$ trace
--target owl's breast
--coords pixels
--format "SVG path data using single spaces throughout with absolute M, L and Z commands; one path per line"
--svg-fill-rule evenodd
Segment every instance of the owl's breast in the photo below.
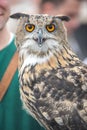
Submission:
M 49 57 L 42 58 L 38 58 L 38 59 L 35 57 L 31 58 L 33 57 L 29 57 L 24 60 L 23 60 L 21 67 L 19 69 L 19 75 L 20 83 L 23 85 L 21 86 L 26 85 L 30 85 L 28 86 L 32 87 L 38 83 L 42 83 L 43 82 L 44 84 L 43 79 L 47 80 L 48 78 L 48 74 L 50 75 L 52 74 L 52 70 L 56 70 L 58 67 L 58 61 L 56 57 L 52 56 L 47 56 Z

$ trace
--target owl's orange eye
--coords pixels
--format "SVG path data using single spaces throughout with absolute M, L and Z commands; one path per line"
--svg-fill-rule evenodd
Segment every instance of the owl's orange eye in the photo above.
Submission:
M 46 28 L 48 32 L 53 32 L 55 29 L 55 25 L 53 24 L 49 24 L 51 25 L 47 25 Z
M 25 27 L 26 31 L 31 32 L 35 29 L 35 26 L 32 24 L 26 24 Z

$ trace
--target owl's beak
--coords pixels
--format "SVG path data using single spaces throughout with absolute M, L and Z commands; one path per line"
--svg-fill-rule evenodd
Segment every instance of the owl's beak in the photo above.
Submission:
M 43 42 L 46 40 L 43 38 L 43 33 L 42 29 L 39 29 L 38 34 L 38 44 L 41 48 Z
M 37 38 L 34 37 L 34 39 L 38 44 L 39 47 L 43 47 L 42 46 L 45 41 L 47 39 L 43 37 L 43 30 L 40 28 L 37 33 Z

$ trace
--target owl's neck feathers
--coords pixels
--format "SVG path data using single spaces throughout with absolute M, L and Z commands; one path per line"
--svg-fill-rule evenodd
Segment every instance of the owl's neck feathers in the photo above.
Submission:
M 41 64 L 37 64 L 36 67 L 36 71 L 37 69 L 40 73 L 41 70 L 45 70 L 48 69 L 46 70 L 58 69 L 56 68 L 60 69 L 66 67 L 72 67 L 76 65 L 78 66 L 81 62 L 80 61 L 77 57 L 70 49 L 71 48 L 67 49 L 64 45 L 64 50 L 63 48 L 60 52 L 56 53 L 55 53 L 51 56 L 50 56 L 49 60 L 48 60 L 45 62 Z
M 45 69 L 50 70 L 54 68 L 55 69 L 57 68 L 70 67 L 68 66 L 72 67 L 72 66 L 80 64 L 80 61 L 74 53 L 73 53 L 68 45 L 67 43 L 67 45 L 63 45 L 62 48 L 63 49 L 59 49 L 61 50 L 57 52 L 57 51 L 52 52 L 54 53 L 50 52 L 49 55 L 43 56 L 45 57 L 40 57 L 36 55 L 28 55 L 25 57 L 22 56 L 24 55 L 18 56 L 20 57 L 20 61 L 22 61 L 20 64 L 22 65 L 19 65 L 19 69 L 21 69 L 21 71 L 24 67 L 29 65 L 31 68 L 31 66 L 35 66 L 37 70 L 41 69 Z M 22 57 L 22 60 L 21 59 Z

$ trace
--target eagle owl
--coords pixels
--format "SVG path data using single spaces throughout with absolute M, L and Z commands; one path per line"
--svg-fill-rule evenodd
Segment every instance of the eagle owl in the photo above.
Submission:
M 36 15 L 31 15 L 18 13 L 12 15 L 11 18 L 14 18 L 19 19 L 19 24 L 17 29 L 16 38 L 16 44 L 19 56 L 18 67 L 19 71 L 20 91 L 22 101 L 25 108 L 34 118 L 48 130 L 87 130 L 87 66 L 84 65 L 73 52 L 68 44 L 66 30 L 64 26 L 63 21 L 67 21 L 70 19 L 66 16 L 62 16 Z

